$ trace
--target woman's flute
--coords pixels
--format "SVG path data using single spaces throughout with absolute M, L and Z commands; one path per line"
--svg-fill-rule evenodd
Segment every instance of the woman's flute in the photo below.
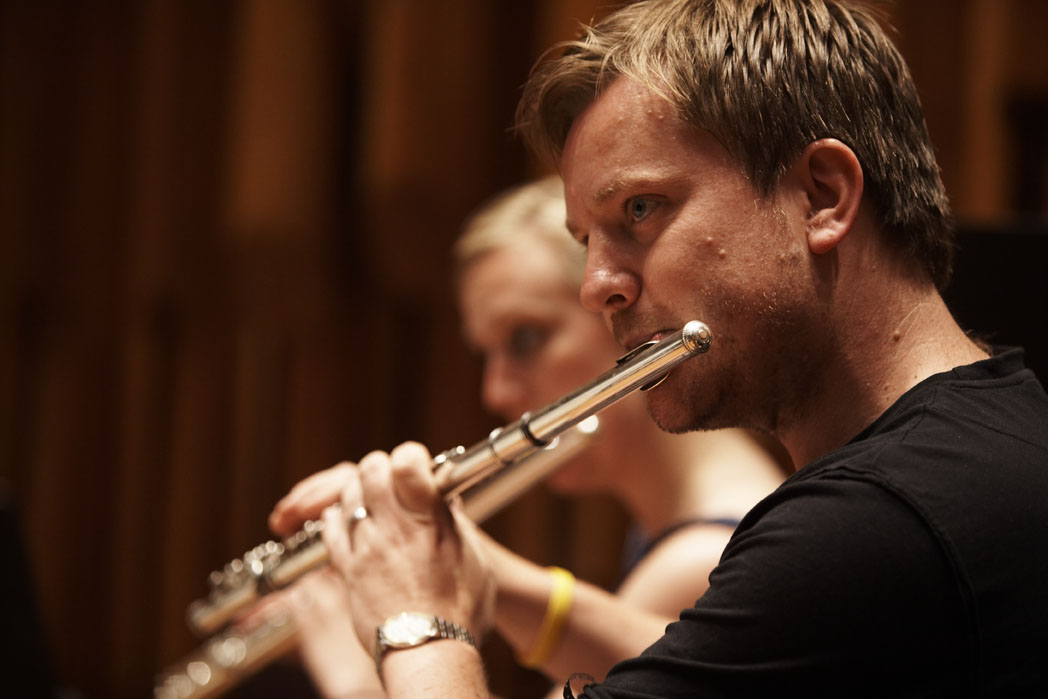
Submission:
M 434 471 L 439 489 L 448 499 L 461 494 L 468 510 L 467 493 L 486 500 L 486 507 L 496 508 L 514 498 L 534 482 L 534 478 L 509 477 L 512 473 L 538 461 L 530 457 L 552 445 L 558 436 L 633 391 L 650 389 L 666 377 L 671 370 L 687 359 L 707 351 L 712 343 L 712 332 L 702 321 L 690 321 L 677 333 L 658 342 L 646 343 L 619 359 L 615 367 L 584 386 L 539 410 L 526 413 L 517 421 L 492 431 L 487 438 L 468 448 L 456 447 L 434 458 Z M 280 543 L 271 541 L 263 544 L 210 575 L 211 591 L 208 597 L 191 604 L 186 614 L 189 627 L 201 634 L 212 633 L 259 600 L 267 592 L 285 587 L 305 573 L 327 562 L 328 555 L 320 537 L 321 523 L 308 521 L 302 530 Z

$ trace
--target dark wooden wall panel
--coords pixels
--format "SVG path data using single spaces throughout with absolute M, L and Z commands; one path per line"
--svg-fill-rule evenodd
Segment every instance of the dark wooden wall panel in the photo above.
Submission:
M 94 698 L 147 695 L 153 673 L 194 647 L 182 617 L 187 603 L 204 592 L 207 572 L 266 538 L 265 514 L 290 485 L 314 470 L 413 438 L 439 449 L 476 440 L 498 422 L 477 406 L 478 366 L 459 341 L 449 249 L 466 214 L 489 195 L 540 171 L 508 131 L 520 86 L 539 52 L 609 6 L 592 0 L 493 3 L 488 0 L 320 0 L 296 2 L 47 1 L 0 3 L 0 478 L 11 495 L 27 555 L 27 570 L 53 664 L 62 683 Z M 974 235 L 1013 226 L 1018 215 L 1043 224 L 1048 193 L 1044 150 L 1028 147 L 1048 91 L 1042 28 L 1048 18 L 1041 0 L 924 0 L 897 3 L 893 18 L 919 84 L 958 217 Z M 537 561 L 570 566 L 585 577 L 611 585 L 624 521 L 616 507 L 599 497 L 569 504 L 539 490 L 489 522 L 488 530 Z M 508 651 L 496 643 L 487 652 L 496 689 L 507 696 L 532 696 L 543 682 L 514 668 Z M 966 318 L 976 318 L 970 288 L 987 282 L 965 265 L 955 299 Z M 1008 317 L 1007 328 L 981 327 L 1043 348 L 1043 340 Z M 1029 267 L 1008 267 L 1008 248 L 997 247 L 1000 273 L 1033 274 Z M 978 310 L 977 323 L 996 326 L 994 315 Z

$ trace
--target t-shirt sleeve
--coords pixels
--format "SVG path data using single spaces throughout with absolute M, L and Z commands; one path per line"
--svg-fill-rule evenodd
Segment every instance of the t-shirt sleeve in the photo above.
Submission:
M 583 697 L 604 698 L 754 696 L 887 696 L 902 677 L 910 684 L 941 676 L 943 664 L 964 640 L 964 628 L 957 628 L 961 595 L 943 595 L 942 590 L 956 589 L 948 558 L 932 526 L 915 509 L 878 484 L 856 479 L 827 478 L 786 484 L 755 509 L 740 526 L 710 578 L 710 588 L 694 607 L 683 611 L 662 637 L 639 657 L 617 664 L 604 683 L 586 688 Z

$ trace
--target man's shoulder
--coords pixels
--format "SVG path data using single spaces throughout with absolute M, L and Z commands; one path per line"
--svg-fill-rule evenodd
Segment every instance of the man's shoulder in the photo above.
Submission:
M 989 442 L 998 441 L 987 432 L 996 432 L 1003 440 L 1012 439 L 1048 446 L 1048 395 L 1035 375 L 1024 365 L 1022 349 L 1017 348 L 1002 348 L 991 357 L 935 375 L 917 385 L 903 396 L 858 438 L 877 436 L 886 433 L 904 434 L 909 442 L 919 437 L 949 440 L 960 432 L 980 434 L 980 439 Z
M 799 479 L 856 477 L 903 487 L 912 479 L 917 487 L 936 487 L 939 478 L 954 482 L 958 467 L 989 477 L 1009 478 L 1017 475 L 1015 468 L 1030 472 L 1025 477 L 1048 479 L 1048 396 L 1035 376 L 1023 366 L 1021 350 L 1011 350 L 985 360 L 935 375 L 911 389 L 849 443 L 804 467 L 796 474 Z

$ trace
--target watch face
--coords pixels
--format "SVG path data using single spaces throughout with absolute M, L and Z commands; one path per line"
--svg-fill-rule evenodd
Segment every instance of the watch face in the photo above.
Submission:
M 389 619 L 382 627 L 382 634 L 388 645 L 395 648 L 400 647 L 411 647 L 436 636 L 438 632 L 436 620 L 433 616 L 414 613 L 403 613 Z

